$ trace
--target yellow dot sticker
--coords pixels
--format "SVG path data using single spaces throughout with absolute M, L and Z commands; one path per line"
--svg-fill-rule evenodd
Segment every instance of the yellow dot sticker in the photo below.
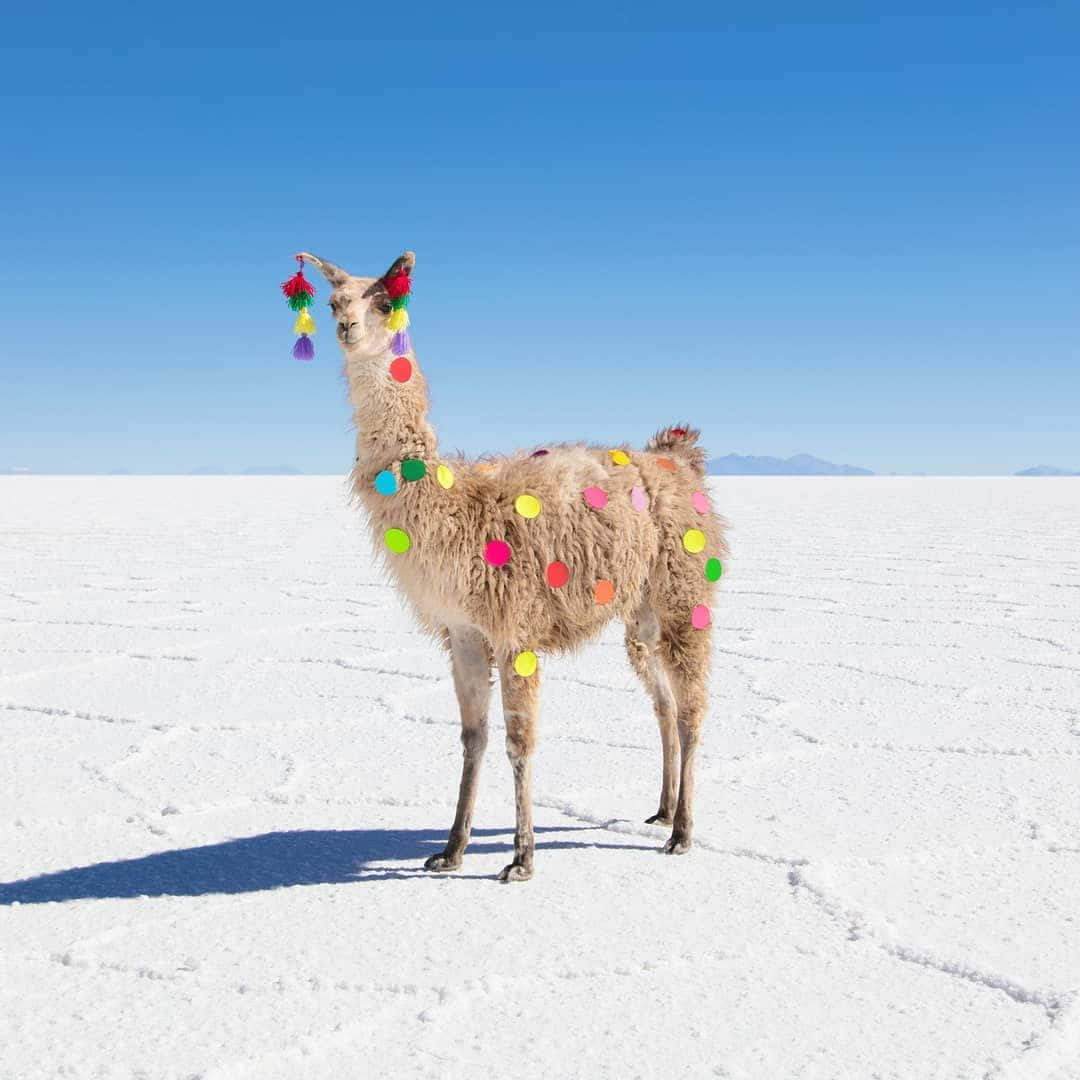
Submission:
M 407 532 L 396 528 L 391 528 L 385 532 L 385 542 L 387 547 L 392 551 L 396 553 L 403 553 L 409 550 L 411 544 L 411 540 Z
M 527 494 L 520 494 L 515 500 L 515 510 L 521 516 L 527 519 L 532 519 L 537 517 L 541 512 L 541 505 L 539 500 L 534 496 Z
M 441 463 L 437 468 L 436 473 L 437 481 L 442 488 L 448 490 L 454 485 L 454 474 L 450 467 Z
M 630 463 L 630 459 L 628 455 L 625 451 L 618 449 L 610 450 L 609 453 L 613 463 L 617 466 L 624 466 Z
M 531 677 L 536 671 L 538 663 L 536 653 L 528 649 L 517 654 L 514 660 L 514 670 L 520 677 L 525 678 Z
M 683 544 L 686 550 L 691 553 L 699 553 L 703 551 L 706 544 L 706 539 L 704 533 L 698 529 L 689 529 L 683 535 Z

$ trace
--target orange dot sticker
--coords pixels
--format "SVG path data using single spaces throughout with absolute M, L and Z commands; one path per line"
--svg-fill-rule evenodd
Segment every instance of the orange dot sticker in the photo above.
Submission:
M 605 605 L 611 602 L 615 594 L 615 588 L 612 582 L 606 579 L 602 579 L 596 583 L 594 591 L 594 598 L 597 605 Z
M 609 454 L 614 465 L 619 466 L 624 466 L 630 463 L 630 459 L 627 453 L 620 449 L 609 450 Z
M 667 471 L 674 473 L 677 469 L 675 462 L 668 458 L 657 458 L 655 463 L 659 467 Z
M 566 564 L 560 561 L 552 561 L 547 565 L 546 575 L 549 586 L 556 589 L 565 586 L 569 580 L 570 574 L 569 569 Z
M 392 378 L 399 383 L 406 383 L 411 377 L 413 369 L 410 360 L 406 357 L 400 356 L 392 361 L 389 368 Z

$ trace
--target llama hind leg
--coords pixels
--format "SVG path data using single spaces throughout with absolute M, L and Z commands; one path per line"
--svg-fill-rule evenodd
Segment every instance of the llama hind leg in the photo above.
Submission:
M 480 767 L 488 739 L 487 716 L 491 690 L 491 653 L 486 639 L 477 631 L 468 628 L 449 630 L 454 685 L 461 713 L 464 758 L 456 814 L 445 850 L 426 860 L 425 867 L 430 870 L 447 871 L 460 867 L 465 849 L 469 842 Z
M 670 679 L 658 651 L 660 628 L 656 615 L 646 599 L 626 626 L 626 646 L 630 662 L 653 699 L 660 732 L 662 752 L 662 779 L 658 811 L 645 821 L 650 824 L 673 825 L 679 782 L 679 744 L 677 732 L 677 705 Z
M 527 881 L 533 874 L 534 840 L 531 794 L 532 758 L 535 745 L 536 725 L 539 707 L 539 670 L 526 677 L 518 676 L 510 659 L 505 658 L 500 661 L 500 678 L 506 733 L 506 749 L 514 776 L 516 816 L 513 862 L 504 868 L 499 875 L 501 882 Z
M 678 712 L 677 725 L 681 754 L 679 790 L 671 836 L 663 848 L 668 854 L 682 854 L 689 850 L 692 842 L 695 761 L 705 709 L 710 632 L 691 628 L 688 619 L 686 624 L 669 634 L 665 632 L 661 646 L 673 682 Z

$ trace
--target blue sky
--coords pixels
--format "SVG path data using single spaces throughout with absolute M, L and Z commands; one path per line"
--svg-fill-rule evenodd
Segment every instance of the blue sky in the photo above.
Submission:
M 449 6 L 37 5 L 0 46 L 6 122 L 0 188 L 4 341 L 0 351 L 0 470 L 184 472 L 198 465 L 292 464 L 308 472 L 344 473 L 353 455 L 339 356 L 320 291 L 315 363 L 291 360 L 291 318 L 277 290 L 303 247 L 361 273 L 380 273 L 403 248 L 417 251 L 413 339 L 433 392 L 432 416 L 445 447 L 480 453 L 563 439 L 642 442 L 658 424 L 685 419 L 702 426 L 711 453 L 814 454 L 883 471 L 1008 472 L 1040 462 L 1080 467 L 1080 142 L 1080 10 L 1074 4 L 957 7 L 846 5 Z

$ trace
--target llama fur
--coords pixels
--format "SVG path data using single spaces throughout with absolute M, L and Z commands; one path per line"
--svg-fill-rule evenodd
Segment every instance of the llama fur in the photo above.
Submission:
M 690 498 L 702 488 L 706 457 L 694 428 L 662 428 L 641 451 L 625 446 L 551 445 L 541 457 L 526 450 L 488 462 L 441 454 L 429 420 L 427 384 L 410 348 L 411 377 L 403 383 L 392 378 L 387 279 L 403 271 L 411 276 L 416 259 L 406 251 L 381 278 L 354 277 L 328 261 L 303 253 L 328 281 L 356 431 L 356 458 L 349 489 L 366 511 L 376 550 L 422 626 L 449 649 L 455 689 L 461 710 L 464 759 L 457 812 L 445 851 L 427 860 L 429 870 L 458 869 L 469 839 L 480 763 L 486 747 L 493 666 L 499 669 L 508 755 L 514 774 L 517 816 L 514 861 L 499 875 L 506 881 L 525 880 L 532 875 L 531 765 L 536 739 L 541 669 L 524 678 L 515 671 L 514 658 L 527 649 L 542 657 L 575 649 L 594 639 L 613 618 L 625 623 L 628 658 L 653 700 L 661 734 L 662 780 L 658 811 L 647 821 L 673 828 L 664 850 L 681 854 L 691 846 L 694 759 L 705 709 L 711 630 L 691 626 L 693 608 L 711 604 L 716 585 L 704 575 L 708 557 L 726 559 L 725 522 L 710 509 L 699 513 Z M 484 558 L 486 544 L 504 540 L 512 552 L 508 564 L 493 567 Z M 406 553 L 390 552 L 383 539 L 389 529 L 402 529 L 412 541 Z M 425 462 L 426 476 L 410 483 L 401 477 L 400 462 L 411 458 Z M 569 582 L 557 589 L 548 584 L 546 570 L 553 560 L 570 568 Z M 515 499 L 524 493 L 539 499 L 540 515 L 527 519 L 515 511 Z M 375 476 L 386 469 L 397 478 L 397 492 L 388 496 L 375 491 Z M 682 537 L 693 528 L 705 534 L 705 550 L 691 554 Z M 588 486 L 605 490 L 607 505 L 594 509 L 582 496 Z M 601 579 L 615 586 L 612 601 L 598 604 L 595 589 Z M 644 488 L 649 505 L 641 512 L 630 503 L 633 486 Z M 436 479 L 439 464 L 451 468 L 454 482 L 447 490 Z M 630 463 L 617 465 L 610 452 L 621 448 Z

